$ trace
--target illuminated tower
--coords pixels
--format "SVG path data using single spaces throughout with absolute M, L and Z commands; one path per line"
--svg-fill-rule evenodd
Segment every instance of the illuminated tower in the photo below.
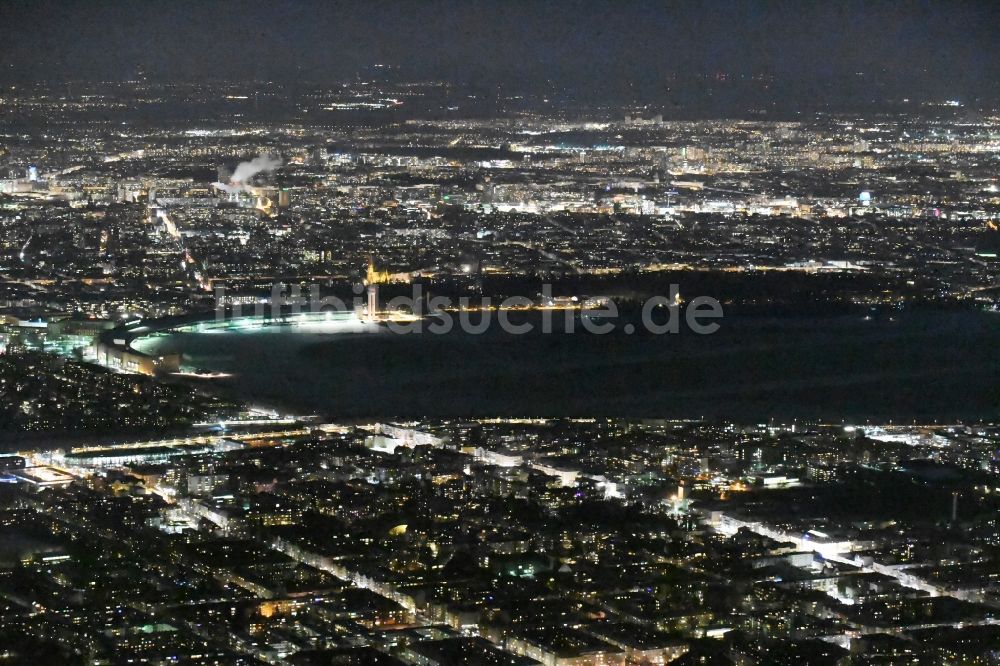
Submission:
M 367 284 L 367 319 L 369 323 L 374 322 L 374 316 L 378 306 L 378 288 L 377 284 Z
M 374 321 L 375 314 L 378 310 L 378 284 L 388 281 L 388 271 L 376 271 L 373 260 L 370 256 L 365 280 L 365 284 L 367 288 L 367 319 L 370 323 Z

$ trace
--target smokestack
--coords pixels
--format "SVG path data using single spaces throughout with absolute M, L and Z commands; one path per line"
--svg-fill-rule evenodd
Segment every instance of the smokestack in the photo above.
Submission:
M 959 492 L 953 492 L 952 497 L 951 517 L 951 521 L 953 524 L 958 522 L 957 521 L 958 504 Z

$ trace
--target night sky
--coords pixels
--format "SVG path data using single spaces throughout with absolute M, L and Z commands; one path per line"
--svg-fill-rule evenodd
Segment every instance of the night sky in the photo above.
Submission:
M 631 90 L 664 93 L 697 86 L 698 79 L 762 82 L 742 84 L 749 95 L 835 98 L 838 94 L 991 100 L 997 96 L 1000 56 L 992 33 L 1000 23 L 1000 3 L 994 2 L 625 2 L 621 1 L 517 2 L 454 1 L 396 2 L 134 2 L 3 0 L 0 4 L 0 80 L 18 83 L 131 79 L 140 68 L 151 80 L 167 81 L 224 79 L 328 82 L 354 76 L 376 62 L 400 67 L 400 77 L 443 78 L 457 84 L 504 85 L 537 92 L 561 88 L 614 93 Z

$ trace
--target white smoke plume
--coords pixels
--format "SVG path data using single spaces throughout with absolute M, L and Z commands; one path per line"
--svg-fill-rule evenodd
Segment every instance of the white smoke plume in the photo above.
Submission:
M 231 193 L 245 190 L 247 186 L 247 182 L 258 173 L 272 171 L 282 165 L 281 161 L 268 155 L 261 155 L 250 161 L 241 162 L 236 168 L 228 184 L 218 182 L 214 183 L 215 187 Z
M 231 178 L 231 182 L 236 183 L 245 183 L 257 173 L 271 171 L 281 166 L 281 161 L 268 155 L 261 155 L 248 162 L 241 162 L 236 168 Z

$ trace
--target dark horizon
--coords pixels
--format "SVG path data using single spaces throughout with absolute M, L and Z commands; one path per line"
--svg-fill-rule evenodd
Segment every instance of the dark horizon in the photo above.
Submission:
M 970 105 L 995 103 L 1000 60 L 993 55 L 991 30 L 1000 20 L 1000 8 L 989 2 L 957 2 L 945 6 L 931 2 L 860 3 L 720 2 L 707 6 L 684 3 L 655 4 L 582 0 L 557 4 L 432 1 L 421 3 L 244 2 L 237 5 L 182 2 L 156 5 L 109 2 L 13 1 L 0 5 L 0 81 L 9 84 L 55 84 L 67 81 L 129 81 L 140 75 L 157 82 L 226 80 L 330 83 L 387 72 L 407 80 L 431 79 L 482 91 L 504 86 L 514 94 L 568 94 L 587 100 L 661 101 L 681 105 L 713 104 L 713 96 L 744 105 L 888 101 L 914 96 L 920 101 L 957 98 Z

